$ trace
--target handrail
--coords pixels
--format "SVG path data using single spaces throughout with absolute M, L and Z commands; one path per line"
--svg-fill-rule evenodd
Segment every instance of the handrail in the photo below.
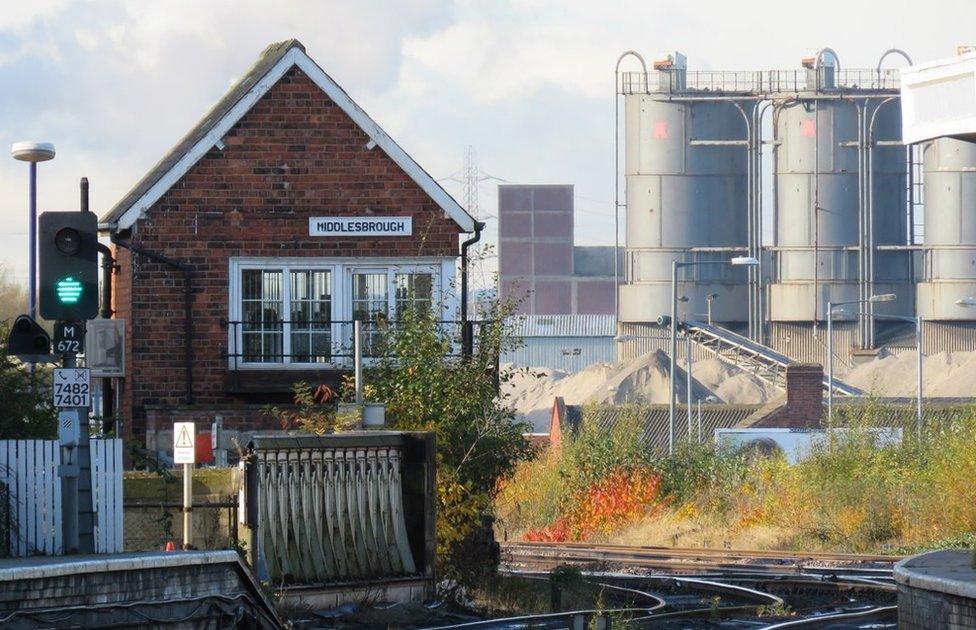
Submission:
M 275 319 L 254 321 L 240 320 L 222 320 L 220 324 L 229 330 L 229 347 L 222 357 L 233 360 L 231 370 L 235 371 L 244 366 L 251 368 L 266 366 L 288 365 L 313 369 L 346 368 L 355 357 L 353 345 L 352 331 L 355 320 L 287 320 Z M 360 320 L 366 340 L 363 356 L 368 360 L 388 358 L 392 355 L 378 353 L 368 339 L 387 330 L 394 330 L 404 322 L 397 320 L 380 320 L 372 319 Z M 463 322 L 459 320 L 433 320 L 442 332 L 450 331 L 452 351 L 444 356 L 459 357 L 463 354 L 460 346 Z M 307 351 L 285 351 L 284 339 L 296 336 L 325 338 L 327 347 L 319 350 L 313 349 L 310 342 Z M 278 338 L 277 347 L 254 352 L 247 352 L 242 343 L 244 335 L 271 336 Z M 468 320 L 471 327 L 477 327 L 490 322 L 484 320 Z

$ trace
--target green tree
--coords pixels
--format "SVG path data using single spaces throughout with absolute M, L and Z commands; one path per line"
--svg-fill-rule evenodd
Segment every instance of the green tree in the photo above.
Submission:
M 26 313 L 27 303 L 27 291 L 25 285 L 16 281 L 13 276 L 12 272 L 7 268 L 0 265 L 0 322 L 7 322 L 8 324 L 20 314 Z
M 490 528 L 494 499 L 499 483 L 530 450 L 524 435 L 528 426 L 515 421 L 515 413 L 498 394 L 498 384 L 511 378 L 512 372 L 498 369 L 498 355 L 512 341 L 503 324 L 512 307 L 493 302 L 483 305 L 484 321 L 477 329 L 475 354 L 469 358 L 459 357 L 458 339 L 437 322 L 429 310 L 409 310 L 381 336 L 382 358 L 367 376 L 377 400 L 385 403 L 390 424 L 400 430 L 432 431 L 436 433 L 438 477 L 438 549 L 443 575 L 466 582 L 476 578 L 479 571 L 493 567 L 475 561 L 472 548 L 490 547 Z
M 11 323 L 19 315 L 26 311 L 26 287 L 15 281 L 9 269 L 0 266 L 0 439 L 54 438 L 57 432 L 56 413 L 50 401 L 50 371 L 45 369 L 38 370 L 32 381 L 26 365 L 6 353 L 6 344 Z

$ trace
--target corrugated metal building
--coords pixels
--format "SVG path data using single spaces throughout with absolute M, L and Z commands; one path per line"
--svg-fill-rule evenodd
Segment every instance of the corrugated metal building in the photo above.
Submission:
M 504 352 L 501 357 L 501 363 L 510 363 L 520 367 L 546 368 L 573 373 L 595 363 L 611 363 L 616 361 L 615 324 L 613 315 L 523 315 L 511 318 L 509 325 L 512 337 L 520 341 L 519 347 Z

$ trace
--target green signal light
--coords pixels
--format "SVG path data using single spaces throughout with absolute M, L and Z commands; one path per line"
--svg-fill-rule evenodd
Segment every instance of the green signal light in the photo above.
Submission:
M 83 291 L 83 287 L 82 283 L 70 276 L 59 279 L 56 285 L 56 292 L 59 302 L 66 304 L 76 304 L 82 296 Z

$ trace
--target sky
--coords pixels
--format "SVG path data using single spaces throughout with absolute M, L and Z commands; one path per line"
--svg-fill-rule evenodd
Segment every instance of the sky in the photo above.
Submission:
M 650 61 L 676 49 L 688 56 L 689 69 L 731 70 L 797 67 L 801 58 L 826 45 L 838 52 L 843 68 L 874 67 L 883 50 L 902 47 L 918 62 L 954 55 L 956 44 L 976 44 L 976 3 L 972 0 L 929 0 L 920 11 L 918 0 L 822 0 L 812 3 L 760 0 L 613 1 L 589 2 L 526 0 L 461 1 L 419 0 L 229 1 L 36 0 L 6 3 L 0 15 L 0 145 L 7 147 L 19 140 L 49 140 L 58 148 L 55 160 L 39 165 L 39 211 L 77 209 L 79 177 L 90 178 L 92 209 L 102 215 L 211 107 L 268 43 L 296 37 L 313 57 L 368 113 L 459 200 L 463 200 L 461 185 L 449 178 L 461 170 L 469 146 L 474 150 L 482 173 L 513 183 L 565 183 L 575 185 L 577 244 L 613 244 L 613 150 L 613 68 L 621 51 L 633 48 Z M 27 275 L 27 165 L 0 153 L 0 262 L 22 281 Z M 486 179 L 479 185 L 479 212 L 493 230 L 498 179 Z

